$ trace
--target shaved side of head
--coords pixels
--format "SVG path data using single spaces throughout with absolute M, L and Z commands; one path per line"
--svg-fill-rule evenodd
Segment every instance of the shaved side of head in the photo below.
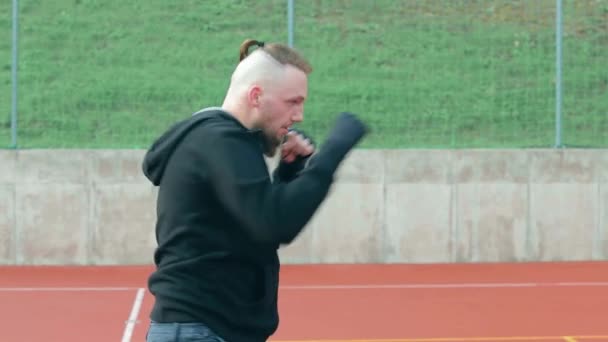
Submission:
M 271 88 L 279 83 L 285 72 L 286 66 L 276 60 L 266 52 L 258 49 L 253 52 L 239 63 L 232 75 L 230 89 L 239 93 L 248 89 L 254 85 L 258 85 L 264 88 Z
M 263 130 L 265 142 L 265 154 L 272 157 L 293 123 L 301 121 L 303 116 L 303 104 L 307 96 L 307 76 L 312 72 L 312 68 L 307 60 L 296 50 L 283 44 L 275 43 L 265 43 L 257 40 L 247 39 L 241 45 L 239 51 L 239 62 L 231 76 L 230 83 L 222 108 L 236 117 L 246 128 Z M 250 53 L 251 47 L 255 47 Z
M 309 62 L 296 50 L 283 44 L 277 43 L 266 43 L 252 39 L 246 39 L 241 45 L 239 51 L 239 63 L 233 73 L 231 79 L 224 104 L 225 107 L 233 109 L 241 106 L 234 103 L 242 100 L 252 88 L 256 87 L 264 91 L 272 91 L 279 87 L 284 86 L 284 81 L 286 73 L 293 70 L 297 70 L 308 76 L 313 70 Z M 252 52 L 248 51 L 253 47 L 257 47 Z
M 241 45 L 239 51 L 239 64 L 233 75 L 231 83 L 235 83 L 242 79 L 245 84 L 249 83 L 253 80 L 268 81 L 276 80 L 287 67 L 294 67 L 307 75 L 312 72 L 312 68 L 309 62 L 296 50 L 283 44 L 275 43 L 266 43 L 252 39 L 246 39 Z M 259 47 L 250 53 L 249 50 L 255 46 Z

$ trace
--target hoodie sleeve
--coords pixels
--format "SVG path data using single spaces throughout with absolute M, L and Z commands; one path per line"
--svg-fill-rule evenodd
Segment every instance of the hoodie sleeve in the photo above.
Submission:
M 204 137 L 205 141 L 203 146 L 212 146 L 201 151 L 201 162 L 205 167 L 207 176 L 220 201 L 255 240 L 265 243 L 288 244 L 297 236 L 311 218 L 328 194 L 336 169 L 350 148 L 349 144 L 338 140 L 326 142 L 325 146 L 312 157 L 306 169 L 288 183 L 273 183 L 259 147 L 245 134 L 232 134 L 206 133 Z
M 305 167 L 308 160 L 310 156 L 303 157 L 299 156 L 292 162 L 286 162 L 281 160 L 278 165 L 273 172 L 273 179 L 275 183 L 284 183 L 292 181 Z
M 201 162 L 204 166 L 206 176 L 220 201 L 241 224 L 248 234 L 256 240 L 264 243 L 281 244 L 290 243 L 304 227 L 327 195 L 332 179 L 331 172 L 312 169 L 303 173 L 297 178 L 288 183 L 273 183 L 259 147 L 245 134 L 235 134 L 223 135 L 207 132 L 205 139 L 205 146 L 212 146 L 201 151 Z

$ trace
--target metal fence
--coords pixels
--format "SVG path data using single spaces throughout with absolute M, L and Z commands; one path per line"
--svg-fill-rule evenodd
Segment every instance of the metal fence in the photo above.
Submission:
M 608 54 L 608 0 L 541 0 L 537 1 L 477 0 L 333 0 L 261 0 L 254 3 L 225 0 L 175 3 L 152 0 L 144 2 L 109 0 L 104 2 L 63 0 L 41 3 L 25 0 L 13 0 L 0 6 L 0 11 L 11 18 L 10 33 L 10 66 L 3 69 L 5 88 L 0 105 L 9 112 L 0 128 L 0 147 L 20 148 L 91 147 L 118 148 L 144 148 L 165 126 L 199 108 L 218 104 L 222 97 L 241 40 L 248 37 L 287 42 L 307 54 L 316 67 L 310 82 L 311 97 L 304 126 L 316 135 L 322 135 L 331 123 L 329 113 L 347 109 L 362 112 L 374 130 L 367 146 L 384 148 L 537 147 L 608 147 L 608 69 L 605 65 Z

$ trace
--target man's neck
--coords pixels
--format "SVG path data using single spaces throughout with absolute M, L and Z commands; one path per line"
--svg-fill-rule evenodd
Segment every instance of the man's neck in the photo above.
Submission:
M 239 106 L 238 104 L 232 103 L 229 101 L 224 101 L 221 108 L 228 113 L 237 119 L 242 125 L 248 129 L 253 129 L 254 124 L 250 114 L 243 106 Z

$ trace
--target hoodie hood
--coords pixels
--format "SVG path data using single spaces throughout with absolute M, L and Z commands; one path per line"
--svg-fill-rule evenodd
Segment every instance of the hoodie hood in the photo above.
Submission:
M 195 113 L 190 117 L 175 124 L 160 136 L 151 146 L 145 154 L 142 166 L 143 173 L 155 186 L 159 185 L 163 176 L 167 164 L 173 152 L 177 147 L 185 136 L 195 127 L 212 118 L 216 118 L 220 115 L 229 115 L 220 108 L 212 108 L 204 109 Z

